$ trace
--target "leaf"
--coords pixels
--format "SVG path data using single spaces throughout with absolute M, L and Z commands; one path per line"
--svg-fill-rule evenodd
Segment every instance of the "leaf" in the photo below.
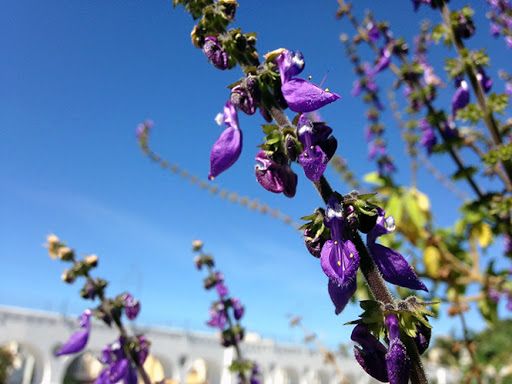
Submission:
M 473 227 L 471 231 L 471 237 L 472 237 L 476 238 L 479 244 L 482 248 L 486 248 L 492 243 L 493 237 L 492 231 L 490 226 L 486 223 L 481 223 L 478 225 Z
M 497 320 L 497 303 L 491 300 L 486 296 L 485 298 L 478 301 L 478 307 L 480 311 L 480 312 L 489 325 L 493 325 Z
M 378 172 L 373 172 L 366 174 L 363 178 L 363 179 L 366 183 L 373 184 L 379 186 L 384 186 L 385 184 L 384 180 L 379 176 Z
M 430 245 L 424 249 L 423 256 L 424 263 L 426 270 L 427 274 L 436 279 L 439 275 L 439 270 L 441 262 L 441 254 L 438 248 Z

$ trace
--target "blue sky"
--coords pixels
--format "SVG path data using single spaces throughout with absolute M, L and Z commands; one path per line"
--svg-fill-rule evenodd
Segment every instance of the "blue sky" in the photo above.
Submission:
M 193 20 L 180 8 L 173 10 L 170 1 L 115 0 L 2 0 L 0 19 L 0 117 L 0 180 L 1 244 L 0 303 L 78 314 L 88 304 L 77 297 L 78 285 L 66 286 L 58 279 L 64 266 L 49 259 L 42 245 L 47 234 L 54 232 L 80 252 L 100 255 L 98 274 L 111 280 L 110 294 L 129 290 L 143 301 L 140 323 L 203 329 L 212 295 L 201 290 L 202 275 L 193 268 L 190 242 L 201 237 L 216 259 L 232 291 L 248 306 L 244 324 L 250 329 L 283 340 L 300 340 L 300 334 L 288 328 L 286 314 L 297 313 L 330 344 L 348 340 L 349 328 L 341 324 L 357 316 L 359 308 L 350 308 L 337 318 L 326 291 L 327 281 L 317 261 L 306 252 L 299 235 L 283 224 L 216 198 L 157 168 L 139 153 L 134 134 L 136 124 L 148 117 L 156 121 L 152 142 L 157 151 L 200 177 L 208 174 L 210 148 L 221 130 L 213 121 L 229 94 L 225 87 L 240 77 L 239 71 L 216 71 L 189 41 Z M 260 53 L 280 47 L 303 50 L 307 64 L 306 73 L 319 83 L 327 75 L 326 86 L 342 95 L 342 100 L 321 111 L 340 141 L 338 153 L 347 158 L 358 175 L 375 169 L 367 159 L 363 133 L 365 109 L 360 99 L 351 98 L 352 70 L 339 41 L 339 34 L 350 29 L 346 23 L 335 20 L 336 2 L 241 0 L 236 23 L 246 31 L 258 31 Z M 294 200 L 268 193 L 259 186 L 253 176 L 254 156 L 262 135 L 259 126 L 263 119 L 241 117 L 245 148 L 237 165 L 216 180 L 218 185 L 261 200 L 297 218 L 314 210 L 321 202 L 299 169 L 299 193 Z M 379 18 L 390 20 L 397 35 L 411 36 L 423 16 L 439 17 L 427 9 L 414 14 L 408 1 L 394 3 L 357 1 L 358 12 L 371 5 Z M 447 225 L 456 217 L 457 201 L 436 186 L 429 174 L 420 170 L 419 189 L 431 194 L 436 220 Z M 491 75 L 510 62 L 510 53 L 502 42 L 489 39 L 487 22 L 483 20 L 484 2 L 473 2 L 483 24 L 473 42 L 493 52 Z M 408 162 L 393 119 L 387 116 L 388 139 L 404 182 L 408 180 Z M 447 332 L 452 325 L 443 318 L 436 322 L 438 332 Z M 449 162 L 435 159 L 435 164 L 444 169 L 453 169 Z M 336 181 L 341 192 L 347 188 Z M 483 321 L 474 317 L 477 327 Z

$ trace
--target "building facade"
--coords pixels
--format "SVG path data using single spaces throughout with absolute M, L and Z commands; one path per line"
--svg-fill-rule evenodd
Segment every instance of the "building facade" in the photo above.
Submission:
M 8 384 L 53 384 L 92 383 L 102 368 L 101 364 L 96 358 L 105 345 L 114 341 L 117 333 L 102 323 L 94 323 L 86 351 L 79 355 L 55 357 L 54 352 L 58 347 L 77 328 L 76 318 L 68 318 L 55 313 L 8 307 L 0 307 L 0 346 L 9 347 L 16 356 L 14 369 L 8 380 Z M 151 355 L 148 359 L 145 366 L 155 382 L 166 378 L 170 383 L 197 384 L 236 384 L 236 379 L 227 368 L 233 359 L 233 350 L 222 348 L 219 344 L 219 337 L 215 333 L 195 332 L 159 327 L 140 327 L 132 331 L 144 333 L 151 342 Z M 338 364 L 342 372 L 337 374 L 333 366 L 324 363 L 324 356 L 318 351 L 299 345 L 279 343 L 248 333 L 243 344 L 244 357 L 256 361 L 261 369 L 264 384 L 339 384 L 340 382 L 358 384 L 375 383 L 361 369 L 353 358 L 338 358 Z

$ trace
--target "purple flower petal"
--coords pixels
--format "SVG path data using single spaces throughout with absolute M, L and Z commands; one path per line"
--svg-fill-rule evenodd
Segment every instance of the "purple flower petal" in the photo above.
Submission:
M 392 340 L 391 340 L 388 352 L 387 352 L 385 357 L 388 376 L 389 382 L 391 384 L 406 384 L 409 382 L 409 378 L 410 360 L 407 354 L 406 346 L 397 338 Z
M 452 98 L 452 115 L 455 117 L 457 111 L 467 106 L 470 100 L 470 96 L 467 81 L 463 80 L 458 81 L 458 86 Z
M 106 368 L 101 371 L 99 376 L 96 378 L 95 383 L 96 384 L 111 384 L 109 377 L 109 372 L 108 368 Z
M 125 294 L 123 298 L 125 314 L 129 320 L 134 320 L 138 315 L 140 311 L 141 305 L 139 301 L 139 300 L 134 299 L 132 295 L 128 293 L 129 294 Z
M 361 366 L 369 375 L 382 382 L 388 382 L 388 376 L 386 366 L 386 347 L 376 338 L 371 334 L 366 326 L 362 324 L 358 324 L 354 329 L 350 338 L 359 345 L 354 347 L 355 358 Z
M 90 331 L 90 323 L 91 311 L 87 308 L 82 314 L 79 319 L 79 325 L 82 329 L 73 333 L 70 337 L 59 349 L 55 354 L 57 356 L 71 354 L 79 352 L 83 350 L 87 344 Z
M 295 195 L 297 183 L 297 176 L 287 164 L 279 164 L 274 161 L 263 151 L 258 151 L 256 158 L 255 172 L 257 180 L 266 190 L 276 193 L 282 193 L 288 197 L 292 197 Z
M 64 343 L 54 355 L 58 356 L 76 353 L 82 351 L 85 347 L 87 343 L 89 335 L 89 330 L 81 330 L 73 333 L 65 344 Z
M 122 379 L 127 375 L 129 367 L 129 362 L 127 358 L 124 358 L 117 361 L 116 361 L 110 365 L 109 374 L 109 379 L 111 383 L 116 383 Z
M 281 80 L 283 84 L 290 80 L 292 77 L 297 75 L 301 73 L 305 66 L 305 63 L 303 55 L 300 51 L 294 51 L 284 50 L 278 57 L 276 60 L 280 74 Z
M 343 241 L 335 240 L 337 241 L 327 240 L 322 248 L 320 259 L 322 268 L 325 274 L 335 283 L 340 286 L 344 286 L 349 284 L 356 279 L 357 272 L 359 265 L 359 255 L 354 245 L 350 240 Z
M 242 150 L 242 131 L 236 128 L 228 127 L 222 133 L 215 143 L 211 151 L 210 158 L 210 168 L 209 179 L 213 179 L 233 165 L 238 159 Z
M 306 176 L 312 181 L 315 182 L 319 181 L 323 174 L 327 166 L 329 160 L 326 154 L 322 150 L 319 146 L 312 146 L 314 147 L 307 148 L 304 152 L 300 154 L 298 160 L 300 164 L 303 168 Z
M 231 299 L 234 314 L 234 318 L 237 320 L 239 320 L 243 317 L 245 309 L 238 299 L 234 298 Z
M 218 294 L 220 297 L 224 297 L 228 295 L 228 289 L 223 282 L 224 281 L 219 281 L 216 285 L 216 290 Z
M 350 299 L 354 294 L 357 287 L 357 283 L 355 278 L 348 283 L 347 285 L 341 286 L 329 279 L 328 284 L 328 292 L 331 299 L 335 307 L 335 314 L 337 315 L 342 312 L 345 307 Z
M 421 290 L 428 291 L 425 285 L 421 282 L 412 268 L 401 254 L 380 244 L 370 243 L 369 246 L 372 256 L 379 270 L 386 281 L 392 284 L 415 290 Z
M 137 370 L 136 368 L 129 365 L 129 367 L 126 374 L 124 378 L 124 384 L 137 384 L 138 382 Z
M 224 51 L 222 47 L 219 43 L 217 38 L 213 36 L 209 36 L 205 38 L 205 42 L 203 46 L 203 51 L 208 59 L 217 68 L 223 70 L 227 69 L 229 66 L 229 58 L 228 53 Z
M 428 327 L 421 323 L 417 323 L 417 332 L 416 336 L 414 340 L 417 346 L 420 355 L 424 353 L 428 348 L 430 341 L 432 332 L 431 328 Z
M 326 91 L 306 80 L 294 78 L 296 79 L 291 79 L 284 83 L 281 88 L 283 95 L 288 105 L 292 111 L 304 113 L 314 111 L 322 107 L 339 99 L 341 97 L 337 94 L 329 91 Z

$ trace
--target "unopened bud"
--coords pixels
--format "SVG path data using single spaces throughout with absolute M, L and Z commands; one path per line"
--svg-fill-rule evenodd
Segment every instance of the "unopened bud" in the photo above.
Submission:
M 74 273 L 70 270 L 66 270 L 62 273 L 61 278 L 62 280 L 67 283 L 70 284 L 74 282 L 76 277 Z
M 98 263 L 98 256 L 93 254 L 85 257 L 84 260 L 85 264 L 90 267 L 96 267 Z
M 54 234 L 51 234 L 47 236 L 47 243 L 46 245 L 48 249 L 49 254 L 52 259 L 54 259 L 58 257 L 57 253 L 60 245 L 60 241 L 58 237 Z
M 63 261 L 72 261 L 74 258 L 74 252 L 71 248 L 64 246 L 58 248 L 57 253 L 58 258 Z
M 193 251 L 197 252 L 201 250 L 203 246 L 203 242 L 200 240 L 194 240 L 192 243 L 192 245 Z

